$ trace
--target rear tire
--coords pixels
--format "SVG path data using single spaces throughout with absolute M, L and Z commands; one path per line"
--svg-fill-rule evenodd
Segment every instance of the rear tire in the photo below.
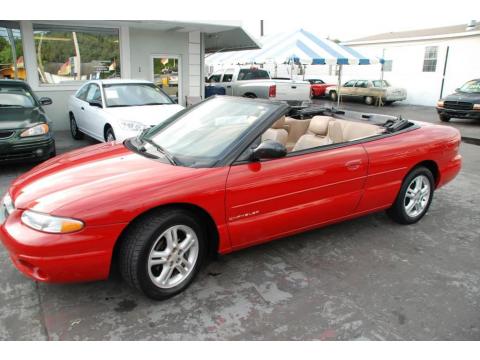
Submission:
M 149 214 L 131 225 L 122 237 L 118 253 L 120 273 L 126 282 L 139 290 L 152 299 L 161 300 L 174 296 L 187 288 L 198 273 L 205 259 L 206 249 L 206 240 L 204 228 L 200 225 L 195 216 L 189 212 L 181 209 L 162 209 Z
M 83 139 L 84 135 L 78 128 L 74 115 L 71 113 L 69 114 L 70 120 L 70 129 L 73 139 L 78 140 L 79 140 Z
M 374 101 L 374 98 L 371 96 L 366 96 L 364 99 L 365 104 L 369 105 L 373 105 Z
M 435 185 L 433 174 L 428 168 L 421 166 L 412 170 L 405 178 L 395 201 L 391 208 L 387 209 L 387 214 L 396 222 L 402 224 L 412 224 L 419 221 L 427 212 L 433 198 L 434 187 Z
M 443 115 L 439 115 L 439 117 L 440 121 L 445 122 L 449 122 L 451 118 L 449 116 Z

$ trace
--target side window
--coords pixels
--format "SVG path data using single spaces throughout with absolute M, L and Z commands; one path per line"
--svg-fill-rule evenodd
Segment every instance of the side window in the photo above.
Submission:
M 355 87 L 363 88 L 367 88 L 368 86 L 368 82 L 364 80 L 361 80 L 356 82 Z
M 89 88 L 86 97 L 86 101 L 88 102 L 93 101 L 100 102 L 100 104 L 102 100 L 101 98 L 101 94 L 99 86 L 95 84 L 91 84 Z
M 357 80 L 353 80 L 346 82 L 344 85 L 344 87 L 353 87 L 356 81 Z
M 220 82 L 221 78 L 221 74 L 214 74 L 210 76 L 208 80 L 208 83 L 216 83 Z
M 88 84 L 86 85 L 84 85 L 79 91 L 76 96 L 78 99 L 83 100 L 85 101 L 86 99 L 87 92 L 89 88 L 90 85 Z
M 225 73 L 223 76 L 223 80 L 221 81 L 226 82 L 231 82 L 233 77 L 233 73 Z

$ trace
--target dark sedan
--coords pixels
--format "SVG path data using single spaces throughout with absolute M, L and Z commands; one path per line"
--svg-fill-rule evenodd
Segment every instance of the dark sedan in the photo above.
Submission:
M 55 142 L 51 129 L 51 125 L 46 115 L 42 106 L 52 104 L 51 98 L 42 98 L 38 99 L 28 84 L 22 81 L 6 80 L 0 80 L 0 162 L 25 161 L 40 161 L 45 160 L 55 155 Z
M 441 121 L 448 122 L 452 118 L 475 119 L 480 120 L 480 78 L 466 82 L 463 86 L 459 88 L 452 94 L 438 101 L 436 107 Z

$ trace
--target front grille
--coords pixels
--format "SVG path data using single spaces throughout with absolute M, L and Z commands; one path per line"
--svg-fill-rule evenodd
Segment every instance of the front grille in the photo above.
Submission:
M 9 130 L 2 130 L 4 131 L 0 131 L 0 140 L 5 139 L 7 139 L 13 136 L 14 132 L 15 131 Z
M 445 101 L 444 103 L 444 107 L 447 108 L 451 109 L 464 110 L 472 110 L 473 108 L 473 104 L 468 102 L 454 101 Z

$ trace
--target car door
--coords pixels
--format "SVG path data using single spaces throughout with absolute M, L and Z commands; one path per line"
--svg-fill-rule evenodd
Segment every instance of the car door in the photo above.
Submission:
M 83 132 L 85 132 L 84 115 L 84 108 L 89 105 L 86 101 L 86 97 L 90 84 L 87 84 L 82 87 L 79 90 L 71 99 L 70 103 L 71 107 L 70 110 L 73 114 L 78 128 Z
M 84 115 L 85 132 L 96 139 L 103 141 L 104 137 L 105 115 L 103 111 L 103 107 L 104 107 L 102 94 L 100 86 L 98 84 L 92 83 L 87 91 L 86 100 L 87 103 L 84 108 Z
M 368 159 L 362 144 L 352 144 L 345 146 L 313 149 L 305 154 L 291 153 L 283 158 L 272 160 L 232 165 L 226 183 L 226 216 L 233 248 L 240 248 L 315 227 L 347 216 L 353 212 L 361 198 L 367 174 Z
M 350 80 L 352 81 L 347 81 L 341 89 L 340 92 L 341 95 L 346 98 L 352 98 L 350 97 L 354 96 L 354 87 L 356 80 Z
M 221 86 L 225 88 L 226 95 L 228 95 L 232 96 L 233 94 L 232 82 L 233 78 L 234 69 L 226 69 L 222 77 L 221 84 Z
M 368 95 L 368 81 L 364 80 L 358 80 L 355 84 L 353 89 L 354 93 L 354 96 L 358 98 L 363 97 Z

